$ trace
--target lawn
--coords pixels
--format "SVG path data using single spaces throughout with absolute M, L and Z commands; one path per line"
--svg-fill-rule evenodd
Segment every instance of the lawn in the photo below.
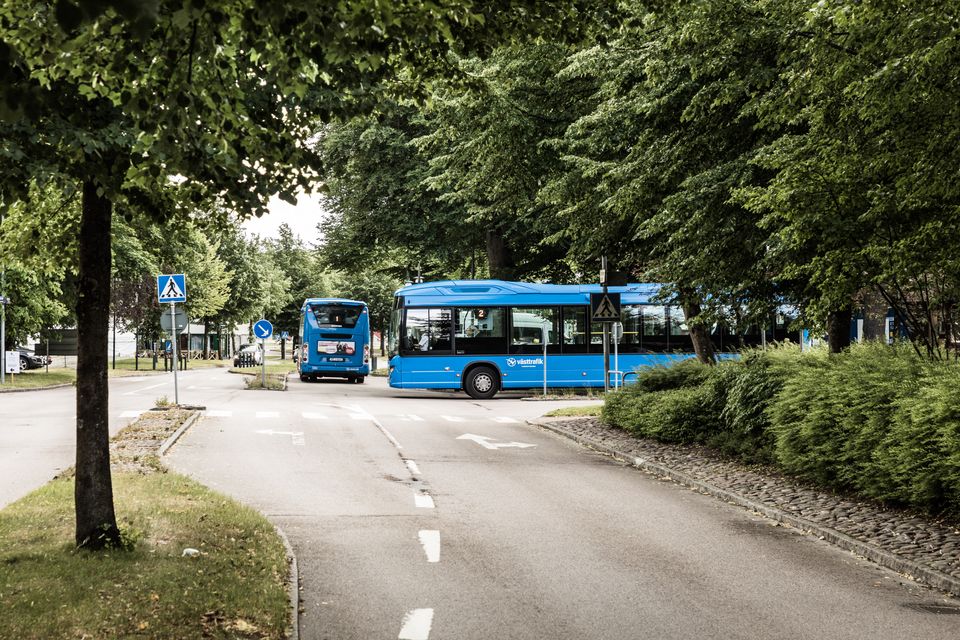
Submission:
M 115 507 L 128 548 L 94 553 L 74 549 L 74 479 L 70 472 L 0 511 L 0 638 L 59 640 L 90 638 L 251 638 L 277 640 L 285 637 L 291 615 L 286 582 L 289 568 L 283 543 L 269 522 L 260 514 L 179 474 L 165 473 L 156 453 L 157 445 L 185 419 L 182 411 L 148 412 L 116 437 L 111 445 Z M 197 554 L 184 554 L 184 549 L 195 549 Z
M 0 390 L 7 389 L 36 389 L 65 384 L 73 384 L 76 379 L 76 373 L 74 369 L 56 368 L 48 372 L 43 369 L 37 369 L 17 374 L 6 374 L 6 383 L 0 386 Z
M 583 417 L 600 416 L 603 404 L 592 404 L 590 405 L 559 408 L 546 413 L 545 416 L 550 417 Z

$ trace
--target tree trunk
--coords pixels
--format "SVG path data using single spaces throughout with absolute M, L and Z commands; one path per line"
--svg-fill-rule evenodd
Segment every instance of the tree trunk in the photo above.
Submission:
M 686 290 L 681 287 L 680 292 L 681 303 L 696 356 L 699 362 L 706 364 L 715 364 L 715 349 L 707 328 L 700 320 L 701 308 L 699 303 L 692 291 Z
M 834 354 L 839 353 L 850 346 L 850 326 L 852 318 L 852 307 L 833 311 L 828 314 L 827 323 L 827 334 L 829 349 L 830 353 Z
M 79 270 L 77 286 L 77 310 L 78 346 L 76 404 L 76 459 L 75 504 L 76 521 L 75 542 L 78 547 L 97 549 L 120 544 L 120 535 L 114 509 L 109 454 L 107 356 L 107 333 L 109 321 L 111 262 L 111 226 L 112 202 L 97 193 L 97 186 L 90 181 L 83 184 L 82 209 L 79 238 Z
M 863 296 L 864 316 L 864 340 L 885 340 L 886 317 L 889 306 L 886 300 L 874 290 L 866 290 Z
M 515 264 L 512 252 L 506 243 L 502 233 L 499 229 L 492 229 L 487 231 L 486 240 L 487 254 L 491 279 L 512 280 L 515 276 Z

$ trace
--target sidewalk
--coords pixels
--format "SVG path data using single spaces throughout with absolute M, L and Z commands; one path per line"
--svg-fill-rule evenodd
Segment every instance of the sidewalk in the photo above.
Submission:
M 595 418 L 539 418 L 527 422 L 572 439 L 584 445 L 649 472 L 757 512 L 765 516 L 809 533 L 927 585 L 955 594 L 960 594 L 960 523 L 943 521 L 910 512 L 883 508 L 873 503 L 862 502 L 818 491 L 767 469 L 750 467 L 727 460 L 708 450 L 699 447 L 670 445 L 637 438 L 622 430 L 605 425 Z

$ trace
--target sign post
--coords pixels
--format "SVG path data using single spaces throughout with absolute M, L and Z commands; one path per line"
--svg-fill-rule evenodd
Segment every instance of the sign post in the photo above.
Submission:
M 607 260 L 605 255 L 602 259 L 602 265 L 600 276 L 602 292 L 598 294 L 591 294 L 591 315 L 592 321 L 602 323 L 603 330 L 604 380 L 605 392 L 609 391 L 610 357 L 610 324 L 620 320 L 620 293 L 608 293 L 608 275 Z
M 11 301 L 0 293 L 0 384 L 5 384 L 6 380 L 6 363 L 5 334 L 5 324 L 6 306 Z M 19 366 L 19 355 L 17 361 Z
M 254 326 L 254 333 L 256 337 L 260 338 L 261 344 L 261 352 L 262 356 L 261 363 L 262 370 L 261 375 L 261 386 L 266 389 L 265 366 L 266 355 L 265 346 L 265 340 L 273 335 L 273 326 L 267 319 L 260 319 Z
M 158 303 L 170 303 L 170 312 L 169 319 L 171 335 L 173 340 L 172 349 L 172 364 L 174 379 L 175 405 L 179 405 L 177 370 L 177 353 L 179 345 L 177 323 L 176 302 L 186 302 L 185 274 L 163 274 L 157 276 Z

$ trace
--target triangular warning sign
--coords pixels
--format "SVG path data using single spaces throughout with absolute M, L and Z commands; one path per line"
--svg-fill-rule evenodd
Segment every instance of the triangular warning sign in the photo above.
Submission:
M 617 308 L 606 294 L 601 299 L 594 312 L 593 320 L 597 321 L 602 320 L 619 320 L 619 313 Z

